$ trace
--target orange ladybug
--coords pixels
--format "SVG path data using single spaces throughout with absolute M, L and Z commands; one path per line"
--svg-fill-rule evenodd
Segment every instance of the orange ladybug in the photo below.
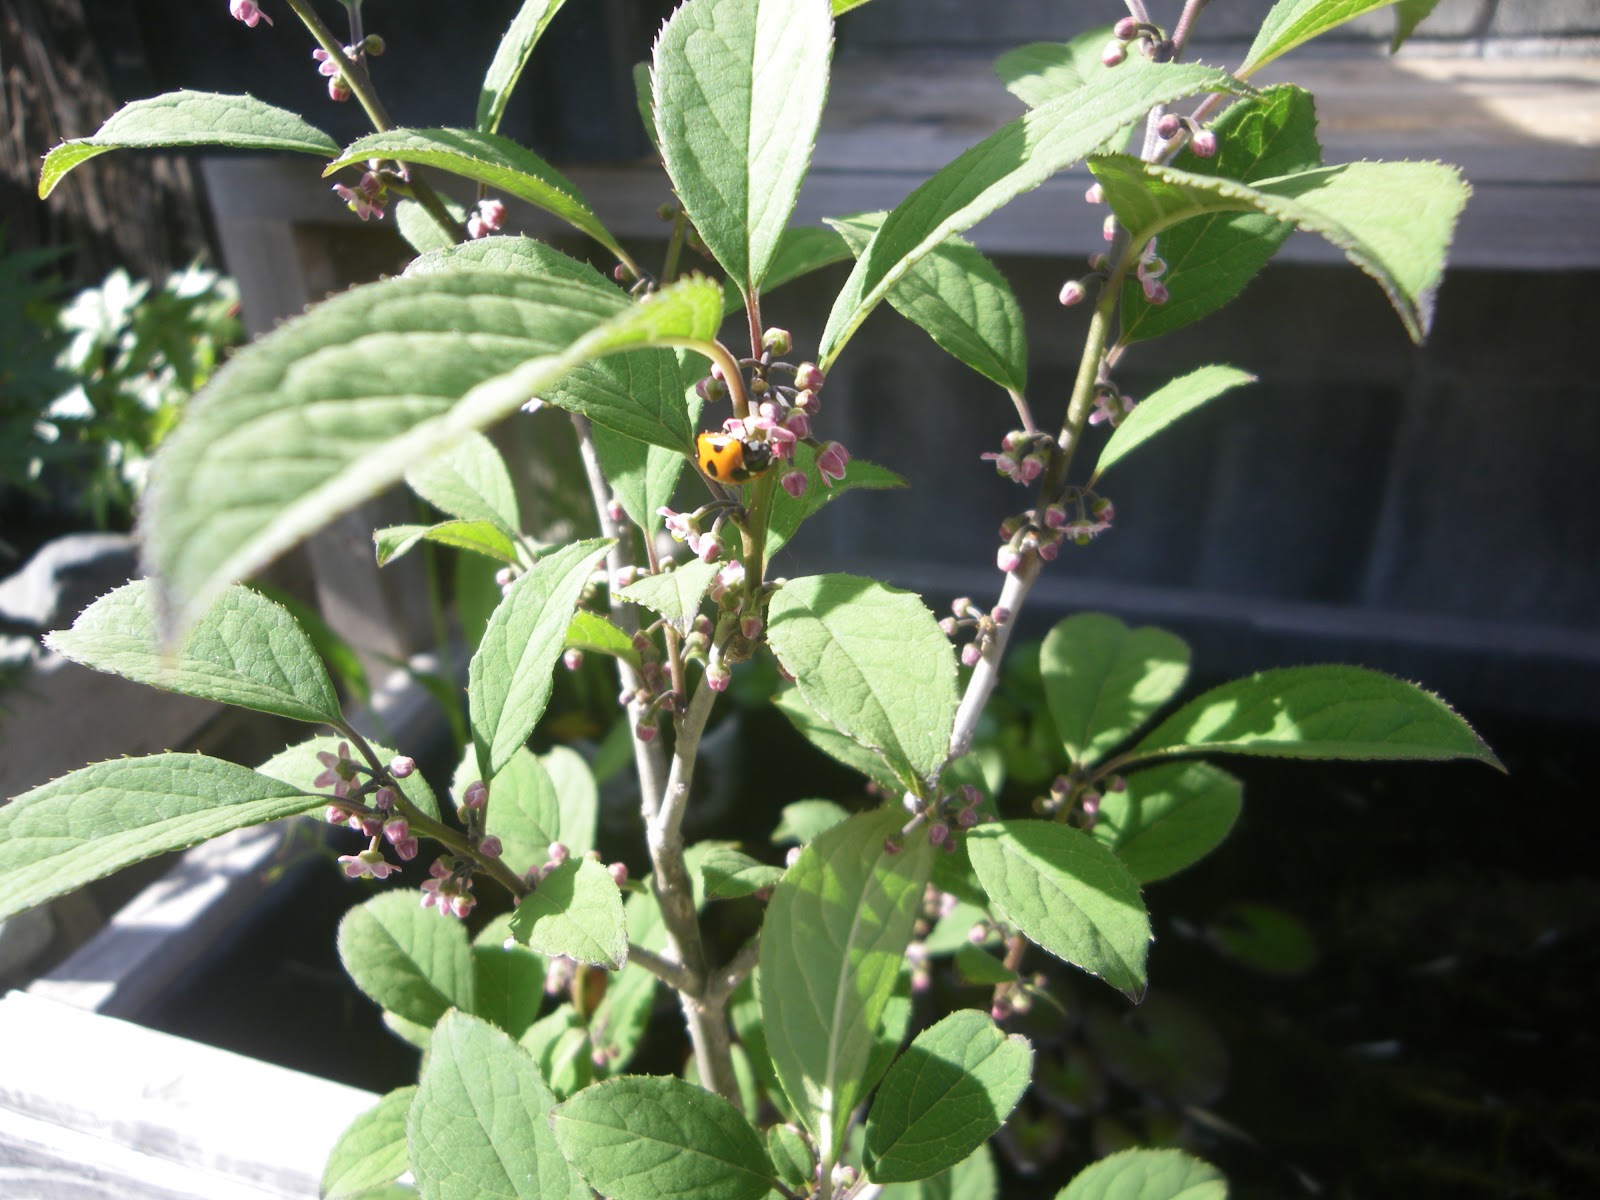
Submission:
M 741 439 L 725 433 L 700 432 L 697 438 L 698 461 L 701 471 L 710 478 L 721 483 L 741 484 L 767 471 L 772 465 L 772 452 L 768 443 Z

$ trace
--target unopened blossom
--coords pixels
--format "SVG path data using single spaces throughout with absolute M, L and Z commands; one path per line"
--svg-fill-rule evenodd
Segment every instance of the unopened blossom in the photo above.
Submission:
M 1219 146 L 1219 139 L 1214 131 L 1206 129 L 1195 133 L 1189 146 L 1199 158 L 1211 158 L 1217 153 Z
M 780 479 L 780 484 L 790 496 L 797 499 L 804 495 L 808 486 L 808 477 L 806 473 L 798 470 L 786 472 Z
M 824 374 L 815 363 L 804 362 L 796 369 L 795 380 L 795 386 L 802 391 L 819 391 L 824 387 L 826 378 Z
M 395 779 L 404 779 L 413 774 L 416 768 L 415 760 L 409 756 L 398 755 L 391 759 L 389 770 Z
M 1080 280 L 1069 280 L 1062 287 L 1058 297 L 1060 304 L 1066 307 L 1074 306 L 1083 301 L 1087 295 L 1087 289 Z
M 629 875 L 628 868 L 624 862 L 618 861 L 608 865 L 607 869 L 616 884 L 620 887 L 627 883 Z
M 481 854 L 489 858 L 499 858 L 503 852 L 503 846 L 501 841 L 497 836 L 489 835 L 480 842 L 478 848 Z
M 975 667 L 982 657 L 982 646 L 976 642 L 971 642 L 963 646 L 960 655 L 961 664 L 967 667 Z
M 270 26 L 274 24 L 272 20 L 259 6 L 254 0 L 230 0 L 229 10 L 231 15 L 251 28 L 255 28 L 259 22 L 264 21 Z
M 718 662 L 708 667 L 705 676 L 706 684 L 714 692 L 724 692 L 731 683 L 731 671 L 725 664 Z
M 488 788 L 480 779 L 469 784 L 464 791 L 461 803 L 463 808 L 472 809 L 482 809 L 487 802 L 488 796 Z
M 467 220 L 467 232 L 472 239 L 480 239 L 500 230 L 504 222 L 506 211 L 505 205 L 497 199 L 485 199 L 478 202 L 477 210 Z
M 831 488 L 831 480 L 844 480 L 846 472 L 846 467 L 850 459 L 849 452 L 840 443 L 829 441 L 816 454 L 816 465 L 826 486 Z

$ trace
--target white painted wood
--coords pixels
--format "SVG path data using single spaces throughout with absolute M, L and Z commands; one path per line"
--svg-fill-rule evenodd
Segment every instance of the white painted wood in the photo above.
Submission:
M 0 1046 L 4 1046 L 4 1070 L 0 1072 L 0 1194 L 11 1200 L 81 1200 L 111 1196 L 122 1200 L 266 1200 L 270 1198 L 314 1198 L 327 1154 L 345 1126 L 378 1099 L 370 1093 L 297 1073 L 25 993 L 13 992 L 0 1001 Z

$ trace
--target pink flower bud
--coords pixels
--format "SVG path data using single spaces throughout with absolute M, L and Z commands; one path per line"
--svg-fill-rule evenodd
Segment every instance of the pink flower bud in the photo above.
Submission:
M 980 645 L 975 642 L 964 644 L 961 650 L 960 657 L 962 665 L 970 668 L 976 666 L 981 659 L 982 653 Z
M 328 97 L 335 102 L 345 102 L 349 100 L 352 93 L 341 77 L 330 78 L 327 87 Z
M 1138 34 L 1138 22 L 1133 16 L 1125 16 L 1117 21 L 1113 28 L 1113 36 L 1123 41 L 1131 41 Z
M 840 443 L 830 441 L 819 450 L 816 457 L 816 464 L 826 486 L 831 487 L 830 480 L 844 480 L 846 472 L 846 467 L 850 459 L 849 453 Z
M 230 0 L 230 14 L 236 19 L 242 22 L 251 28 L 255 28 L 259 22 L 264 20 L 270 26 L 274 25 L 272 19 L 262 12 L 255 0 Z
M 724 692 L 731 682 L 731 670 L 720 662 L 708 668 L 705 676 L 706 682 L 713 692 Z
M 1177 115 L 1172 113 L 1167 113 L 1157 121 L 1156 134 L 1164 140 L 1170 140 L 1178 136 L 1183 130 L 1183 119 Z
M 935 822 L 929 825 L 929 841 L 931 845 L 940 846 L 946 843 L 950 836 L 950 829 L 948 825 L 942 822 Z
M 757 616 L 746 616 L 741 619 L 741 633 L 747 639 L 753 641 L 760 637 L 763 627 L 763 620 Z
M 624 862 L 619 861 L 609 864 L 607 869 L 616 884 L 620 887 L 628 882 L 629 875 L 628 868 Z
M 547 851 L 550 862 L 558 866 L 566 862 L 570 857 L 570 849 L 563 843 L 557 841 L 550 844 Z
M 403 755 L 397 755 L 390 761 L 389 768 L 390 774 L 397 779 L 403 779 L 409 777 L 416 769 L 416 764 L 413 758 Z
M 395 818 L 384 825 L 383 832 L 384 838 L 392 844 L 397 845 L 409 837 L 409 825 L 405 818 Z
M 462 807 L 469 809 L 480 809 L 484 807 L 488 798 L 488 788 L 480 779 L 468 785 L 463 794 Z
M 1007 606 L 997 605 L 990 611 L 990 620 L 997 626 L 1002 626 L 1008 623 L 1012 616 L 1011 610 Z
M 808 477 L 806 472 L 796 470 L 785 473 L 780 479 L 780 483 L 787 494 L 797 499 L 804 495 L 808 486 Z
M 491 835 L 482 839 L 478 847 L 481 854 L 489 858 L 499 858 L 503 852 L 503 846 L 501 841 L 497 836 Z
M 1211 158 L 1218 152 L 1219 142 L 1217 135 L 1212 131 L 1207 129 L 1196 132 L 1191 141 L 1190 148 L 1200 158 Z
M 1116 40 L 1107 43 L 1100 56 L 1103 64 L 1108 67 L 1114 67 L 1123 62 L 1126 56 L 1125 47 L 1122 42 Z
M 795 380 L 795 386 L 802 391 L 818 392 L 824 387 L 826 379 L 825 375 L 814 363 L 806 362 L 799 365 L 796 371 Z
M 1022 566 L 1022 557 L 1015 548 L 1008 544 L 1000 548 L 997 554 L 997 568 L 1008 574 L 1016 571 Z
M 980 816 L 976 808 L 966 808 L 959 811 L 956 818 L 957 824 L 961 829 L 969 829 L 979 823 Z
M 1105 199 L 1102 185 L 1097 181 L 1089 186 L 1085 192 L 1085 201 L 1092 205 L 1098 205 L 1104 203 Z
M 583 653 L 579 648 L 567 648 L 563 654 L 563 663 L 567 670 L 576 671 L 581 668 L 583 661 Z
M 1067 307 L 1075 306 L 1086 298 L 1087 290 L 1080 280 L 1069 280 L 1062 287 L 1058 298 L 1061 305 Z

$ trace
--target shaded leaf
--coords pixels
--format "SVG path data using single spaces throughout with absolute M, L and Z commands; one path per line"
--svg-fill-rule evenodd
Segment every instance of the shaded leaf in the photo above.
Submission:
M 1235 368 L 1214 365 L 1200 368 L 1168 383 L 1144 399 L 1120 422 L 1101 452 L 1090 480 L 1091 487 L 1111 466 L 1180 419 L 1233 388 L 1255 382 L 1256 377 Z
M 490 440 L 481 433 L 469 433 L 440 452 L 420 461 L 405 473 L 406 484 L 421 498 L 447 514 L 462 521 L 489 523 L 513 538 L 520 531 L 520 518 L 514 487 L 505 461 Z
M 468 938 L 463 925 L 419 906 L 416 891 L 387 891 L 349 910 L 339 924 L 338 949 L 341 962 L 356 985 L 379 1006 L 416 1025 L 430 1028 L 451 1008 L 474 1010 L 474 970 Z
M 480 90 L 474 126 L 481 132 L 493 133 L 497 131 L 509 98 L 529 60 L 535 46 L 565 0 L 525 0 L 500 40 Z
M 1112 849 L 1140 884 L 1167 878 L 1209 854 L 1227 836 L 1238 817 L 1242 801 L 1242 785 L 1233 776 L 1206 763 L 1173 763 L 1129 775 L 1124 791 L 1104 791 L 1092 834 Z
M 417 1088 L 409 1086 L 390 1091 L 375 1105 L 357 1117 L 341 1135 L 330 1153 L 321 1179 L 320 1195 L 328 1200 L 351 1200 L 365 1194 L 368 1189 L 394 1183 L 407 1169 L 406 1119 Z

